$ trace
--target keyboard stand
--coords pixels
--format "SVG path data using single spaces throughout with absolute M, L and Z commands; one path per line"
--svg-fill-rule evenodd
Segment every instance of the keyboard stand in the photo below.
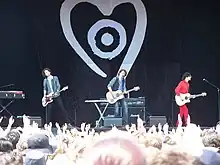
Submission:
M 15 100 L 11 100 L 8 104 L 4 106 L 1 104 L 0 105 L 2 108 L 0 111 L 0 114 L 4 112 L 5 111 L 9 114 L 11 115 L 9 116 L 13 116 L 12 113 L 10 113 L 7 109 L 14 101 Z
M 101 121 L 103 120 L 104 122 L 104 114 L 106 111 L 109 104 L 107 100 L 85 100 L 86 103 L 93 103 L 94 104 L 96 108 L 99 113 L 100 117 L 99 118 L 96 122 L 96 127 L 100 127 Z M 105 109 L 101 110 L 97 103 L 107 103 L 104 108 Z

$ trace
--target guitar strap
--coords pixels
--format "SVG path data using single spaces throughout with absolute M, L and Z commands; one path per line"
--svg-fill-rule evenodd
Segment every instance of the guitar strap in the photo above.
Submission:
M 124 91 L 125 89 L 125 84 L 126 86 L 125 82 L 126 84 L 124 77 L 123 79 L 119 79 L 118 77 L 119 89 L 119 90 Z

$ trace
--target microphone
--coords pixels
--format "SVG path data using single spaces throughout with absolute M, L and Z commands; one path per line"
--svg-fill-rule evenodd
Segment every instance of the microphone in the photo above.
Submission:
M 207 81 L 204 77 L 202 80 L 207 82 L 208 80 Z

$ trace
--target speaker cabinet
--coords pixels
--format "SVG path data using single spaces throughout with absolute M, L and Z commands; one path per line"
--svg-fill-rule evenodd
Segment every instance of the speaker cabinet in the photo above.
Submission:
M 157 125 L 160 123 L 162 125 L 166 124 L 167 123 L 167 119 L 166 116 L 150 116 L 149 119 L 149 124 L 150 126 Z
M 137 120 L 138 116 L 144 121 L 145 121 L 145 108 L 141 107 L 131 107 L 127 110 L 129 110 L 129 124 L 137 124 Z

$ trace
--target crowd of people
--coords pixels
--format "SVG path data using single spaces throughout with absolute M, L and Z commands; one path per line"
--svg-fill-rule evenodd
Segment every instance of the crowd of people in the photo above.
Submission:
M 220 156 L 219 152 L 220 146 L 220 128 L 219 124 L 212 128 L 201 130 L 201 128 L 192 123 L 185 127 L 179 127 L 170 131 L 169 124 L 153 126 L 148 130 L 145 129 L 143 122 L 139 117 L 137 120 L 137 125 L 133 124 L 130 126 L 126 125 L 126 131 L 122 131 L 115 127 L 112 127 L 111 131 L 101 132 L 97 132 L 88 125 L 90 124 L 82 123 L 79 131 L 75 128 L 69 130 L 66 123 L 62 128 L 58 123 L 54 124 L 58 131 L 55 134 L 52 130 L 52 123 L 46 124 L 40 129 L 36 123 L 31 123 L 27 116 L 23 115 L 23 126 L 16 128 L 12 127 L 14 122 L 12 116 L 9 120 L 9 123 L 6 129 L 0 128 L 0 165 L 7 165 L 56 165 L 60 164 L 67 165 L 148 165 L 220 165 Z

